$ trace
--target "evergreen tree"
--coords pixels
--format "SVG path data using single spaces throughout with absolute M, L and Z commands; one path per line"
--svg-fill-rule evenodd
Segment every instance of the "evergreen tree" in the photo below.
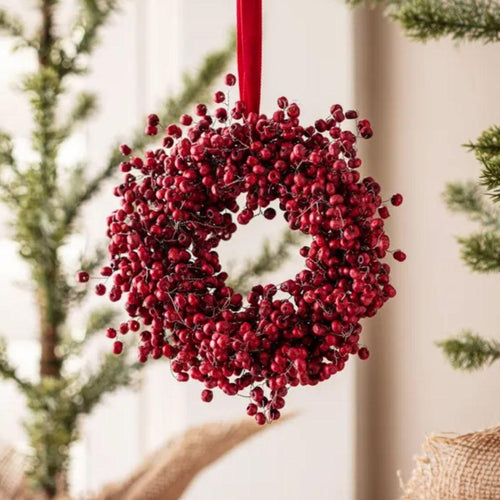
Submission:
M 479 137 L 476 142 L 470 142 L 464 146 L 474 153 L 481 168 L 479 182 L 449 183 L 444 194 L 444 199 L 451 211 L 463 213 L 479 225 L 480 230 L 470 236 L 458 238 L 463 260 L 472 271 L 483 273 L 500 272 L 500 174 L 500 126 L 492 126 Z M 405 34 L 419 41 L 426 41 L 447 36 L 459 41 L 470 41 L 477 40 L 485 43 L 500 42 L 500 2 L 496 0 L 346 0 L 350 5 L 369 4 L 384 4 L 386 15 L 400 24 Z M 474 370 L 500 359 L 500 343 L 495 340 L 487 340 L 465 329 L 461 334 L 437 343 L 454 368 L 468 370 Z
M 30 102 L 33 121 L 31 144 L 38 157 L 36 162 L 22 163 L 15 157 L 12 136 L 0 130 L 0 200 L 8 207 L 13 238 L 19 245 L 20 256 L 29 266 L 38 309 L 40 353 L 38 380 L 27 380 L 19 376 L 9 357 L 5 340 L 0 345 L 0 376 L 14 383 L 26 398 L 29 412 L 25 425 L 31 448 L 30 461 L 26 472 L 34 489 L 41 490 L 47 498 L 54 498 L 56 494 L 66 491 L 65 472 L 68 468 L 70 447 L 78 438 L 78 423 L 81 416 L 92 412 L 105 395 L 130 384 L 142 365 L 130 360 L 130 356 L 105 354 L 93 372 L 83 373 L 71 371 L 68 361 L 80 355 L 91 337 L 105 328 L 119 313 L 108 307 L 95 310 L 89 315 L 84 340 L 76 340 L 71 330 L 70 315 L 86 297 L 88 289 L 77 285 L 75 278 L 76 269 L 68 271 L 60 249 L 77 229 L 78 218 L 84 205 L 93 199 L 105 181 L 114 175 L 122 158 L 117 144 L 109 154 L 107 162 L 97 174 L 88 177 L 86 165 L 76 165 L 65 179 L 59 159 L 60 148 L 76 129 L 92 117 L 97 108 L 97 97 L 91 93 L 71 94 L 69 79 L 85 74 L 89 57 L 97 45 L 100 32 L 122 3 L 118 0 L 79 0 L 76 18 L 68 35 L 60 34 L 53 23 L 62 0 L 38 0 L 37 7 L 42 21 L 33 35 L 28 34 L 21 19 L 0 8 L 0 34 L 15 40 L 16 49 L 35 51 L 38 63 L 36 70 L 22 78 L 22 90 Z M 208 54 L 198 71 L 185 77 L 182 91 L 165 99 L 160 118 L 163 124 L 173 123 L 190 106 L 202 100 L 233 57 L 235 45 L 232 35 L 227 45 L 220 50 Z M 244 289 L 249 279 L 276 268 L 286 257 L 296 238 L 286 233 L 276 250 L 265 245 L 262 254 L 248 264 L 248 269 L 235 278 L 235 284 Z M 78 268 L 90 271 L 97 270 L 103 256 L 102 248 L 97 248 L 82 259 Z M 151 137 L 145 135 L 142 126 L 130 136 L 128 143 L 136 152 L 148 147 Z M 73 106 L 69 113 L 60 113 L 62 97 L 73 98 Z

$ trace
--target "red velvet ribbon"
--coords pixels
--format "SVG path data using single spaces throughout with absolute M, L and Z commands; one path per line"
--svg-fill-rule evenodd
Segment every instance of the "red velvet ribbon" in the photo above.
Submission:
M 262 50 L 262 0 L 237 0 L 237 50 L 238 72 L 240 95 L 240 99 L 244 102 L 246 109 L 246 115 L 250 112 L 259 113 L 261 90 Z

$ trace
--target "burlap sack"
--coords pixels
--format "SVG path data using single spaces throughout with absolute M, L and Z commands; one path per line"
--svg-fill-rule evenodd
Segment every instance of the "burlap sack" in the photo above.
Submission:
M 462 435 L 448 436 L 433 436 L 429 437 L 423 447 L 424 456 L 417 458 L 417 465 L 408 483 L 403 486 L 404 490 L 403 500 L 500 500 L 500 426 L 482 431 Z
M 188 429 L 185 433 L 169 442 L 165 447 L 147 459 L 134 473 L 121 483 L 109 486 L 91 500 L 178 500 L 198 473 L 203 469 L 239 444 L 257 433 L 271 426 L 258 426 L 253 419 L 246 418 L 240 421 L 223 423 L 210 423 Z
M 19 453 L 11 447 L 6 445 L 0 445 L 0 499 L 4 500 L 24 500 L 26 496 L 24 476 L 24 472 L 25 460 L 22 454 Z
M 92 500 L 178 500 L 199 472 L 238 445 L 263 430 L 275 427 L 293 415 L 289 414 L 271 426 L 258 426 L 253 419 L 246 418 L 239 421 L 210 423 L 188 429 L 181 435 L 173 439 L 157 452 L 152 455 L 139 467 L 123 481 L 106 487 L 97 495 L 92 497 Z M 10 447 L 0 446 L 0 500 L 44 500 L 43 495 L 34 495 L 27 489 L 24 474 L 24 457 Z M 57 500 L 72 500 L 64 495 L 57 497 Z

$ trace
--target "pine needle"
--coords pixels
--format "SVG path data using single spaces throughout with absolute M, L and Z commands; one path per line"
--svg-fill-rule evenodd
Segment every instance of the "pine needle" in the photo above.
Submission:
M 452 337 L 436 343 L 442 350 L 444 355 L 448 360 L 453 368 L 458 370 L 473 371 L 492 364 L 500 358 L 500 342 L 492 339 L 485 339 L 466 330 L 462 332 L 460 336 Z

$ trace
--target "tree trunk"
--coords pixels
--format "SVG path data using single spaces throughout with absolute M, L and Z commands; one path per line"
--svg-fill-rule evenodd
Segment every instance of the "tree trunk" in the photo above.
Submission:
M 53 27 L 53 5 L 52 0 L 43 0 L 41 7 L 42 21 L 40 39 L 40 45 L 38 57 L 39 65 L 41 67 L 45 67 L 50 65 L 50 54 L 52 49 L 53 41 L 52 29 Z
M 40 378 L 51 377 L 59 378 L 61 374 L 61 360 L 56 353 L 59 340 L 59 328 L 61 323 L 58 311 L 61 304 L 58 304 L 57 281 L 58 258 L 57 253 L 41 266 L 45 268 L 43 284 L 37 290 L 37 300 L 39 312 L 39 330 L 41 351 L 40 364 Z M 54 0 L 41 0 L 41 14 L 42 18 L 38 56 L 38 60 L 40 71 L 52 65 L 51 55 L 54 43 L 53 32 Z M 48 500 L 56 498 L 58 488 L 55 481 L 51 484 L 42 485 L 41 498 Z M 63 471 L 54 471 L 55 477 Z
M 40 365 L 40 377 L 53 377 L 60 378 L 61 361 L 56 352 L 59 339 L 58 325 L 54 321 L 49 312 L 51 307 L 49 303 L 50 299 L 43 289 L 38 289 L 38 303 L 40 323 L 39 329 L 40 335 L 41 352 Z

